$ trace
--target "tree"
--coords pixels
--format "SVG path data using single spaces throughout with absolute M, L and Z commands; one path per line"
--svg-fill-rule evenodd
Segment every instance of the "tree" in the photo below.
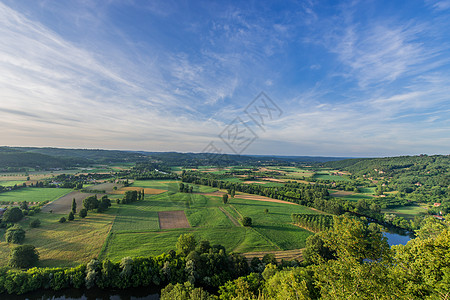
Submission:
M 127 204 L 127 203 L 131 203 L 137 201 L 138 197 L 138 195 L 137 191 L 126 191 L 123 198 L 122 203 Z
M 21 210 L 28 210 L 28 205 L 27 201 L 22 201 L 19 206 Z
M 189 233 L 190 234 L 183 234 L 179 237 L 176 245 L 178 252 L 186 256 L 192 251 L 195 250 L 197 243 L 193 234 Z
M 190 299 L 203 300 L 217 299 L 202 288 L 195 288 L 195 286 L 189 282 L 185 282 L 184 284 L 177 283 L 175 286 L 171 283 L 166 286 L 161 292 L 161 300 L 171 300 L 173 299 L 186 300 Z
M 90 210 L 98 208 L 99 202 L 96 195 L 95 195 L 87 197 L 83 201 L 83 205 L 85 209 L 89 211 Z
M 224 204 L 227 204 L 228 200 L 228 194 L 223 194 L 222 199 Z
M 25 232 L 20 225 L 16 224 L 13 226 L 6 230 L 5 237 L 7 243 L 13 243 L 17 244 L 22 243 L 25 238 Z
M 21 220 L 23 216 L 22 210 L 18 207 L 11 207 L 13 208 L 9 208 L 4 212 L 3 217 L 3 221 L 6 222 L 17 222 Z
M 249 217 L 244 217 L 242 220 L 242 225 L 245 226 L 250 227 L 252 224 L 252 219 Z
M 15 247 L 11 252 L 9 262 L 9 266 L 16 268 L 28 268 L 34 266 L 39 260 L 39 254 L 35 247 L 32 245 L 22 245 Z
M 79 211 L 79 215 L 81 218 L 85 218 L 87 215 L 87 210 L 84 208 Z
M 330 248 L 326 246 L 322 238 L 322 233 L 319 232 L 314 235 L 310 236 L 306 239 L 306 246 L 302 253 L 304 258 L 307 263 L 319 263 L 330 260 L 335 258 L 335 251 L 331 250 Z
M 233 198 L 235 197 L 235 190 L 234 189 L 232 190 L 231 191 L 230 195 L 232 199 Z
M 73 200 L 71 210 L 73 213 L 74 215 L 76 212 L 77 206 L 75 198 L 73 198 Z
M 74 214 L 71 210 L 68 216 L 68 220 L 70 221 L 73 221 L 74 219 Z
M 36 218 L 37 219 L 33 219 L 30 223 L 30 227 L 32 228 L 35 228 L 40 227 L 41 222 L 40 220 Z
M 105 211 L 111 206 L 111 202 L 106 195 L 104 196 L 103 196 L 99 204 L 97 211 L 98 212 L 100 213 Z
M 65 217 L 61 217 L 59 220 L 60 223 L 62 223 L 66 222 L 66 218 Z

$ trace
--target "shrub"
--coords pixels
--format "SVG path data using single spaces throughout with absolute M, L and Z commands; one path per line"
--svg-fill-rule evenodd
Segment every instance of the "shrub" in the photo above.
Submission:
M 74 220 L 74 214 L 71 210 L 68 216 L 68 220 L 70 221 Z
M 17 224 L 7 229 L 5 234 L 5 238 L 7 243 L 13 243 L 17 244 L 22 243 L 25 237 L 25 232 L 20 225 Z
M 59 221 L 61 223 L 62 223 L 66 222 L 66 218 L 65 217 L 61 217 Z
M 8 222 L 17 222 L 21 220 L 23 216 L 23 214 L 21 209 L 17 207 L 11 207 L 13 208 L 9 208 L 4 212 L 3 217 L 3 221 Z
M 30 223 L 30 227 L 32 228 L 35 228 L 40 227 L 41 222 L 40 220 L 36 218 L 37 219 L 33 219 Z
M 11 252 L 9 262 L 9 266 L 17 268 L 27 268 L 33 266 L 38 262 L 39 258 L 39 254 L 35 247 L 32 245 L 22 245 L 15 247 Z
M 252 219 L 249 217 L 244 217 L 242 220 L 242 224 L 243 226 L 247 226 L 248 227 L 252 225 Z
M 85 218 L 87 215 L 87 210 L 84 208 L 80 210 L 79 215 L 81 218 Z

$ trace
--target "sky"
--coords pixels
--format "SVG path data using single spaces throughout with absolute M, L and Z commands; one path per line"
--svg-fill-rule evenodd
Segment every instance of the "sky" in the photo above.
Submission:
M 326 156 L 388 156 L 425 154 L 450 154 L 450 0 L 298 1 L 100 1 L 0 0 L 0 145 L 130 150 Z

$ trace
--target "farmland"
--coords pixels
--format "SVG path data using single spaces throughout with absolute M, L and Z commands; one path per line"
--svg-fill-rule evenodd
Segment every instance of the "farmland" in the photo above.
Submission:
M 73 198 L 77 201 L 78 211 L 82 206 L 82 200 L 90 194 L 70 189 L 26 187 L 0 193 L 0 203 L 10 204 L 23 201 L 32 202 L 53 201 L 34 216 L 26 216 L 19 224 L 26 229 L 26 242 L 35 245 L 41 254 L 40 266 L 70 266 L 89 261 L 93 257 L 107 258 L 118 262 L 123 256 L 157 255 L 174 248 L 179 236 L 184 233 L 193 233 L 197 240 L 207 239 L 213 244 L 222 244 L 229 252 L 248 253 L 275 253 L 283 257 L 283 251 L 293 251 L 294 255 L 299 249 L 304 248 L 306 239 L 311 233 L 292 224 L 291 215 L 295 213 L 323 213 L 317 209 L 296 204 L 292 199 L 281 194 L 269 195 L 277 191 L 282 191 L 288 184 L 293 189 L 305 188 L 314 191 L 324 188 L 328 190 L 329 201 L 336 199 L 359 205 L 361 200 L 378 203 L 396 195 L 396 191 L 385 192 L 386 198 L 381 198 L 377 193 L 378 189 L 368 180 L 355 183 L 349 179 L 348 173 L 325 168 L 278 166 L 259 167 L 251 166 L 232 166 L 220 168 L 212 166 L 200 166 L 196 168 L 175 167 L 171 170 L 179 173 L 192 172 L 211 179 L 221 180 L 225 184 L 260 187 L 249 193 L 236 190 L 234 198 L 230 198 L 227 204 L 222 203 L 222 195 L 231 191 L 211 184 L 184 183 L 190 187 L 191 193 L 179 192 L 181 180 L 164 179 L 142 180 L 130 180 L 128 184 L 107 182 L 100 184 L 87 183 L 83 186 L 93 190 L 105 190 L 113 205 L 103 213 L 90 212 L 84 220 L 76 216 L 74 221 L 62 224 L 57 221 L 63 216 L 67 217 Z M 382 212 L 396 215 L 409 220 L 426 210 L 417 205 L 384 208 Z M 73 170 L 67 173 L 75 175 L 87 172 L 122 171 L 130 170 L 131 164 L 118 164 L 110 167 L 102 166 Z M 123 198 L 126 191 L 144 191 L 144 199 L 128 204 L 118 204 L 115 200 Z M 8 188 L 26 182 L 25 174 L 13 174 L 13 176 L 3 176 L 1 183 Z M 29 176 L 43 180 L 54 177 L 56 173 L 44 172 L 30 172 Z M 6 263 L 11 245 L 0 243 L 0 258 Z M 252 219 L 252 226 L 244 228 L 239 221 L 248 216 Z M 30 221 L 36 218 L 40 219 L 42 224 L 40 228 L 29 228 Z M 265 189 L 273 189 L 263 197 Z M 0 228 L 0 235 L 6 231 Z
M 53 188 L 34 188 L 28 187 L 0 193 L 0 201 L 7 203 L 26 201 L 31 202 L 54 201 L 35 215 L 22 219 L 19 223 L 26 231 L 25 242 L 36 246 L 41 255 L 40 266 L 73 266 L 97 256 L 117 261 L 125 256 L 148 255 L 157 255 L 174 248 L 180 234 L 191 232 L 200 240 L 207 239 L 213 244 L 222 244 L 230 251 L 242 253 L 258 251 L 279 251 L 304 248 L 306 238 L 312 233 L 291 225 L 291 213 L 313 212 L 305 207 L 268 198 L 270 202 L 261 197 L 240 193 L 227 204 L 223 204 L 221 196 L 224 192 L 210 186 L 192 185 L 193 193 L 178 193 L 179 181 L 171 180 L 135 180 L 130 186 L 113 189 L 111 184 L 102 184 L 89 187 L 93 189 L 107 189 L 110 198 L 114 200 L 123 197 L 123 193 L 128 190 L 145 190 L 145 196 L 143 200 L 124 205 L 113 202 L 112 207 L 103 213 L 90 212 L 86 218 L 82 219 L 76 216 L 75 220 L 61 224 L 57 221 L 68 213 L 73 198 L 76 198 L 78 207 L 82 207 L 81 200 L 90 194 L 75 192 L 71 189 Z M 0 257 L 5 265 L 12 245 L 0 243 Z M 238 222 L 244 215 L 254 219 L 254 227 L 244 227 Z M 185 225 L 171 222 L 181 218 L 177 215 L 171 216 L 172 212 L 185 215 Z M 30 228 L 28 223 L 37 218 L 42 222 L 39 228 Z M 169 226 L 163 226 L 161 222 L 164 213 Z M 0 238 L 3 238 L 4 230 L 0 229 Z
M 200 193 L 189 194 L 176 192 L 177 182 L 173 181 L 135 181 L 131 187 L 148 187 L 157 188 L 165 187 L 169 191 L 156 195 L 146 195 L 144 200 L 124 206 L 120 206 L 109 237 L 101 255 L 112 260 L 116 260 L 124 256 L 130 256 L 147 254 L 159 254 L 172 249 L 181 233 L 191 232 L 199 239 L 207 239 L 213 244 L 223 244 L 229 251 L 244 252 L 255 250 L 262 251 L 296 249 L 304 247 L 306 238 L 310 233 L 291 225 L 291 213 L 312 212 L 307 208 L 297 205 L 239 199 L 239 194 L 227 204 L 223 204 L 220 197 L 213 196 L 209 194 L 216 189 L 196 185 L 193 189 Z M 161 229 L 158 220 L 158 214 L 169 211 L 184 211 L 191 228 Z M 229 217 L 239 219 L 241 215 L 248 216 L 255 220 L 255 226 L 248 228 L 235 225 Z M 264 213 L 264 209 L 268 209 L 269 213 Z M 225 214 L 222 210 L 226 210 L 229 215 Z

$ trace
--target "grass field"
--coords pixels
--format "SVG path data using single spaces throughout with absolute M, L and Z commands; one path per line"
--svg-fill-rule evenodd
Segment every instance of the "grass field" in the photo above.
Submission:
M 19 202 L 23 201 L 32 202 L 40 202 L 48 200 L 52 201 L 72 191 L 72 189 L 54 188 L 34 188 L 26 187 L 28 188 L 23 188 L 16 190 L 0 193 L 0 203 L 6 201 Z
M 335 175 L 323 174 L 315 174 L 314 173 L 313 178 L 322 180 L 339 181 L 349 181 L 350 179 L 346 177 L 342 176 Z
M 412 219 L 417 215 L 420 213 L 425 213 L 427 210 L 417 205 L 414 205 L 410 206 L 405 206 L 397 208 L 392 209 L 388 209 L 381 211 L 384 213 L 393 213 L 398 215 L 407 219 Z
M 307 231 L 290 224 L 292 222 L 291 215 L 294 213 L 318 213 L 303 206 L 250 200 L 232 199 L 230 202 L 235 209 L 243 216 L 248 216 L 252 218 L 253 222 L 253 229 L 259 233 L 269 241 L 275 245 L 281 250 L 304 248 L 306 239 L 311 233 Z M 263 211 L 268 208 L 269 214 Z M 233 211 L 227 210 L 231 213 Z
M 39 266 L 49 267 L 75 266 L 81 263 L 86 263 L 98 255 L 104 243 L 114 219 L 115 211 L 114 207 L 110 209 L 108 214 L 103 214 L 89 213 L 87 217 L 83 219 L 77 217 L 74 221 L 63 223 L 57 222 L 61 217 L 66 215 L 46 213 L 40 213 L 32 217 L 27 217 L 18 223 L 26 230 L 26 237 L 23 244 L 31 244 L 35 246 L 39 252 L 40 256 Z M 5 231 L 3 228 L 0 232 L 0 238 L 2 241 L 0 244 L 0 266 L 6 266 L 11 248 L 15 246 L 6 244 L 3 237 Z M 42 225 L 38 228 L 29 228 L 29 222 L 38 217 Z
M 355 193 L 355 194 L 343 196 L 344 197 L 338 197 L 347 200 L 356 202 L 361 199 L 374 199 L 374 197 L 364 194 L 359 193 Z
M 18 180 L 7 180 L 9 181 L 4 180 L 0 180 L 0 186 L 9 187 L 16 185 L 21 185 L 26 181 Z

